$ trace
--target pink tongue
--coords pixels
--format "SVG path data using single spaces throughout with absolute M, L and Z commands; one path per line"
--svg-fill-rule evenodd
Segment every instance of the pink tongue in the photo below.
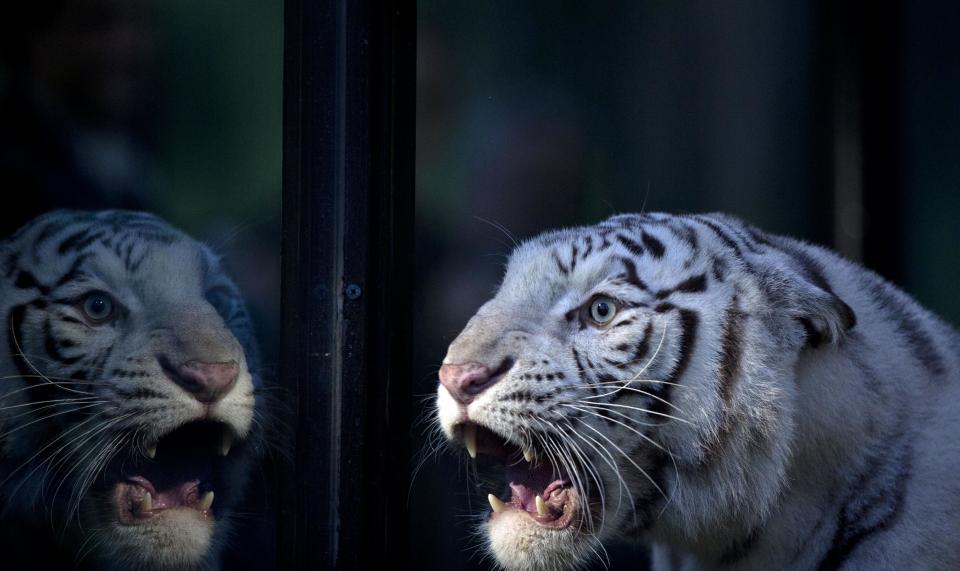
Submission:
M 523 484 L 511 481 L 510 486 L 512 493 L 511 501 L 526 511 L 533 513 L 537 513 L 535 497 L 539 494 L 544 501 L 548 501 L 556 490 L 560 489 L 569 484 L 569 480 L 559 479 L 551 482 L 546 486 L 542 488 L 531 488 Z
M 530 512 L 536 512 L 535 498 L 538 492 L 522 484 L 511 482 L 510 487 L 512 491 L 512 496 L 511 501 L 517 503 L 524 510 Z
M 166 489 L 160 490 L 156 490 L 152 482 L 140 475 L 127 478 L 129 482 L 134 483 L 142 487 L 151 493 L 154 509 L 162 509 L 195 504 L 199 497 L 199 485 L 200 481 L 196 479 L 178 483 Z
M 160 491 L 154 501 L 154 508 L 158 509 L 166 507 L 174 507 L 193 504 L 198 500 L 199 494 L 198 488 L 199 484 L 198 479 L 190 482 L 185 482 L 176 488 L 168 490 Z
M 506 474 L 512 493 L 511 502 L 526 511 L 533 513 L 537 512 L 535 499 L 538 494 L 545 500 L 548 500 L 553 491 L 567 482 L 563 479 L 559 479 L 547 462 L 531 465 L 524 462 L 509 464 L 506 468 Z

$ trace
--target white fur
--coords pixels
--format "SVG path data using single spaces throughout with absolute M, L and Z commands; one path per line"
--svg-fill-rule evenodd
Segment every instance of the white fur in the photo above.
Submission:
M 449 438 L 456 438 L 455 425 L 470 419 L 523 446 L 541 446 L 547 437 L 567 443 L 565 454 L 577 467 L 576 485 L 605 498 L 599 525 L 576 534 L 539 528 L 521 514 L 485 523 L 491 553 L 502 567 L 512 570 L 573 568 L 597 551 L 592 543 L 620 537 L 653 543 L 656 569 L 960 569 L 960 486 L 954 476 L 960 469 L 960 381 L 957 370 L 960 342 L 955 331 L 876 275 L 824 249 L 790 239 L 767 235 L 728 215 L 675 216 L 656 214 L 617 216 L 595 226 L 546 233 L 516 248 L 496 296 L 481 307 L 450 347 L 444 364 L 478 362 L 493 368 L 509 355 L 517 365 L 467 406 L 459 406 L 441 385 L 438 390 L 438 419 Z M 596 365 L 608 359 L 618 362 L 639 343 L 649 323 L 653 347 L 642 359 L 623 368 L 604 366 L 616 378 L 602 387 L 619 395 L 618 408 L 606 407 L 620 425 L 582 411 L 603 412 L 604 397 L 590 397 L 600 374 L 593 368 L 581 382 L 573 350 Z M 629 326 L 602 328 L 568 321 L 564 316 L 599 293 L 644 306 L 621 308 L 613 321 L 632 316 Z M 657 402 L 642 392 L 656 392 L 681 367 L 662 417 L 648 412 Z M 705 275 L 705 291 L 670 291 L 685 279 Z M 624 283 L 624 258 L 632 262 L 646 290 Z M 529 375 L 561 371 L 565 377 L 550 382 L 530 380 Z M 519 391 L 543 397 L 543 403 L 504 398 Z M 730 383 L 722 384 L 722 366 L 736 365 Z M 684 331 L 696 332 L 686 352 L 682 346 Z M 576 431 L 562 434 L 555 427 L 567 423 Z M 510 410 L 535 416 L 536 422 L 512 414 Z M 667 253 L 657 259 L 657 242 Z

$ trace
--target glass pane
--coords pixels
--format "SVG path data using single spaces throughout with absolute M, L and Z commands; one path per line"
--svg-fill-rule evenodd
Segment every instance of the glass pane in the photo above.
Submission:
M 219 561 L 227 569 L 270 569 L 275 565 L 274 456 L 269 452 L 246 464 L 262 421 L 249 419 L 249 401 L 241 398 L 254 384 L 257 415 L 265 411 L 264 383 L 275 383 L 279 350 L 282 25 L 282 3 L 263 0 L 212 2 L 129 0 L 58 0 L 14 4 L 5 9 L 0 30 L 0 183 L 6 206 L 0 210 L 0 235 L 6 237 L 38 215 L 54 209 L 131 209 L 155 214 L 163 222 L 126 217 L 91 219 L 73 214 L 45 227 L 60 248 L 43 249 L 31 260 L 23 244 L 13 275 L 26 270 L 40 281 L 68 269 L 75 259 L 83 277 L 69 295 L 85 295 L 94 282 L 105 296 L 61 307 L 49 326 L 66 363 L 53 363 L 47 349 L 34 359 L 38 373 L 70 379 L 89 401 L 28 403 L 17 410 L 40 417 L 31 435 L 37 456 L 29 461 L 19 453 L 0 459 L 0 495 L 8 501 L 33 489 L 37 500 L 8 512 L 2 522 L 4 552 L 29 556 L 30 565 L 102 568 L 108 562 L 144 567 L 162 556 Z M 78 332 L 62 328 L 58 319 L 88 320 L 83 306 L 116 307 L 116 322 L 86 322 L 92 329 Z M 123 411 L 127 405 L 141 407 L 123 422 L 97 432 L 83 433 L 112 407 Z M 168 547 L 153 545 L 139 531 L 165 523 L 180 528 Z M 100 360 L 88 360 L 90 335 L 116 331 Z M 189 248 L 173 253 L 166 241 L 167 224 L 188 234 Z M 226 274 L 236 284 L 253 324 L 250 332 L 234 292 L 219 281 Z M 212 420 L 167 433 L 171 420 L 194 421 L 205 414 Z M 1 366 L 5 376 L 23 375 L 8 355 Z M 49 394 L 62 400 L 71 394 L 65 385 Z M 202 254 L 204 243 L 222 260 Z M 104 396 L 105 387 L 120 387 L 113 397 Z M 63 228 L 77 229 L 70 245 Z M 103 515 L 104 506 L 113 506 L 117 513 Z M 67 436 L 44 449 L 58 434 Z M 24 423 L 27 414 L 7 421 Z M 128 357 L 142 362 L 118 364 Z M 12 296 L 2 306 L 9 313 Z

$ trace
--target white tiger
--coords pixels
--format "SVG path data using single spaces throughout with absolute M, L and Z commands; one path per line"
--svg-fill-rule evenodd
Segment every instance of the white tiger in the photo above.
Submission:
M 602 552 L 602 542 L 619 537 L 651 542 L 655 570 L 960 569 L 960 380 L 957 375 L 960 339 L 955 331 L 879 276 L 823 248 L 762 232 L 728 215 L 618 215 L 597 225 L 545 233 L 515 248 L 496 296 L 481 307 L 450 346 L 439 374 L 438 420 L 448 438 L 464 445 L 471 456 L 489 454 L 504 462 L 507 487 L 489 495 L 492 510 L 481 526 L 490 552 L 505 570 L 574 569 Z
M 125 211 L 56 211 L 33 220 L 0 246 L 0 313 L 6 318 L 0 332 L 0 345 L 6 349 L 0 361 L 0 540 L 0 568 L 49 567 L 58 555 L 38 549 L 37 535 L 49 535 L 67 563 L 119 569 L 216 569 L 234 508 L 241 502 L 243 488 L 260 439 L 257 359 L 250 321 L 237 289 L 209 249 L 153 215 Z

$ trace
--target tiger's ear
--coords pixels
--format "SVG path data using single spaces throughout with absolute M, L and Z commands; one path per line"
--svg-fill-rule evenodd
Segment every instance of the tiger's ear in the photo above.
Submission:
M 800 324 L 804 330 L 806 339 L 805 346 L 815 348 L 825 344 L 836 345 L 857 322 L 857 316 L 851 307 L 835 293 L 816 260 L 800 251 L 789 251 L 792 256 L 764 267 L 759 271 L 761 286 L 773 306 L 773 310 Z
M 795 303 L 792 309 L 793 316 L 803 327 L 807 336 L 807 345 L 815 348 L 825 344 L 836 345 L 857 322 L 857 317 L 852 308 L 829 288 L 824 289 L 801 278 L 801 282 L 797 284 Z

